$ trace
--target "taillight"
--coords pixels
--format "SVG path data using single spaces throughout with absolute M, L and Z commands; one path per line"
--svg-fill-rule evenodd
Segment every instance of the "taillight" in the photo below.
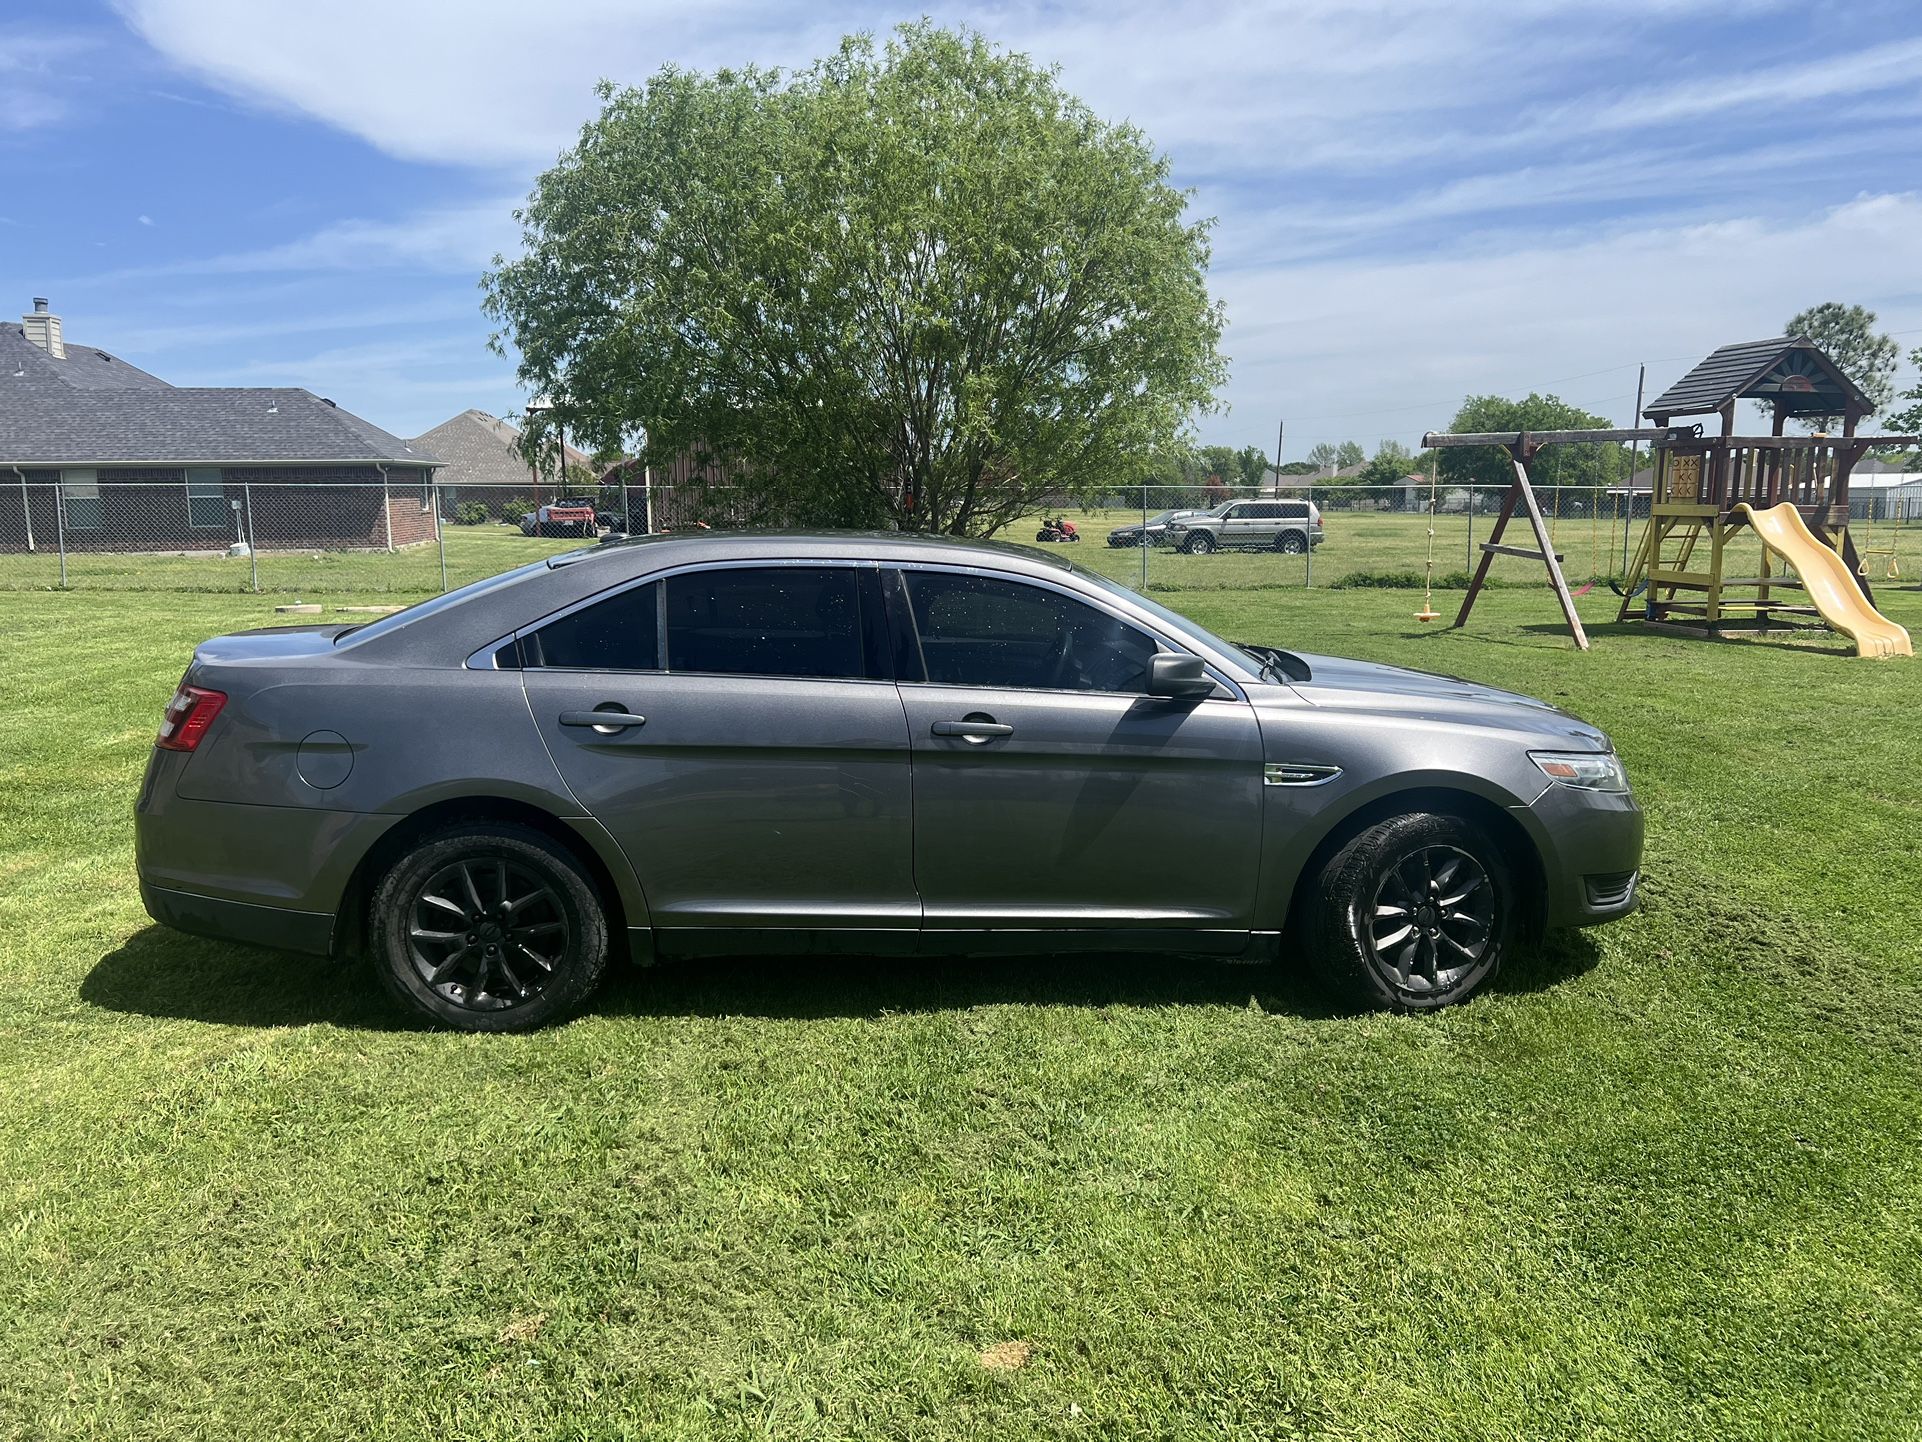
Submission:
M 168 704 L 155 743 L 161 749 L 189 752 L 194 751 L 227 701 L 225 693 L 182 684 Z

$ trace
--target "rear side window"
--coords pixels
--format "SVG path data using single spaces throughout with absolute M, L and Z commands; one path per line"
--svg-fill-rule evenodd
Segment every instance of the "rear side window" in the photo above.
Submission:
M 672 672 L 828 678 L 860 678 L 866 676 L 855 568 L 849 567 L 727 567 L 672 576 L 665 583 L 667 667 Z
M 1154 638 L 1092 606 L 1043 587 L 959 573 L 908 571 L 904 576 L 928 682 L 966 686 L 1140 693 L 1145 690 L 1149 661 L 1159 648 Z
M 635 671 L 660 670 L 659 583 L 638 586 L 571 613 L 541 628 L 532 638 L 535 664 L 549 667 Z

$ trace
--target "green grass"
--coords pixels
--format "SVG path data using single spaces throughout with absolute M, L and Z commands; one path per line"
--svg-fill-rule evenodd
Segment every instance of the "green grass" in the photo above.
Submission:
M 1544 694 L 1612 731 L 1650 820 L 1646 909 L 1618 927 L 1555 939 L 1484 1000 L 1428 1020 L 1336 1013 L 1296 975 L 1184 961 L 856 962 L 819 958 L 677 965 L 616 977 L 585 1018 L 528 1038 L 469 1038 L 410 1030 L 361 972 L 152 929 L 134 895 L 129 809 L 159 710 L 197 639 L 271 619 L 272 596 L 16 594 L 1 600 L 0 657 L 12 694 L 0 730 L 0 1437 L 1408 1438 L 1915 1437 L 1922 1404 L 1922 894 L 1913 857 L 1922 828 L 1922 668 L 1851 660 L 1833 639 L 1714 645 L 1614 628 L 1594 594 L 1595 652 L 1572 654 L 1541 592 L 1493 592 L 1462 633 L 1417 626 L 1408 593 L 1199 590 L 1176 599 L 1227 634 L 1419 665 Z M 1019 1370 L 985 1369 L 982 1350 L 1009 1341 L 1034 1349 Z M 1887 612 L 1922 631 L 1922 592 L 1888 589 Z

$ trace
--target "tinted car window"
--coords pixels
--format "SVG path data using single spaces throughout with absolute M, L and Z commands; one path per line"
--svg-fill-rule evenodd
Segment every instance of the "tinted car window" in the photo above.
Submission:
M 1159 648 L 1152 637 L 1089 605 L 1041 587 L 971 575 L 909 571 L 905 580 L 929 683 L 1002 688 L 1031 688 L 1139 693 L 1145 691 L 1149 661 Z
M 660 669 L 658 609 L 659 584 L 636 587 L 562 617 L 539 630 L 532 639 L 530 663 L 551 667 L 645 671 Z
M 666 582 L 667 663 L 669 671 L 828 678 L 865 676 L 855 569 L 848 567 L 727 567 L 672 576 Z

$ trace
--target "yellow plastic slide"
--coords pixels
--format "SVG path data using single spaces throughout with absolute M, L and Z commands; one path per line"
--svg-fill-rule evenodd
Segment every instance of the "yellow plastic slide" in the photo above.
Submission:
M 1745 514 L 1763 544 L 1792 563 L 1812 603 L 1830 627 L 1853 640 L 1859 656 L 1880 657 L 1913 656 L 1911 641 L 1907 629 L 1886 619 L 1869 604 L 1841 557 L 1811 532 L 1792 503 L 1757 511 L 1743 503 L 1734 509 Z

